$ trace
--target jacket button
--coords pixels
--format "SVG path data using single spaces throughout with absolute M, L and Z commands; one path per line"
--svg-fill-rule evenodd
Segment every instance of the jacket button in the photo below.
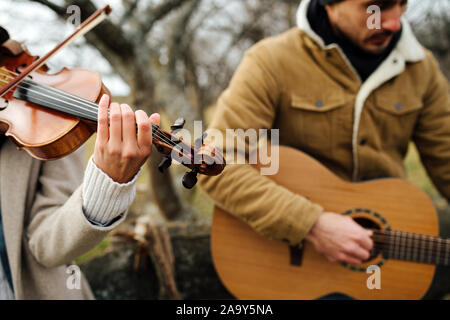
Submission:
M 363 139 L 360 141 L 360 145 L 362 146 L 366 145 L 367 141 L 367 139 Z
M 323 107 L 323 102 L 319 100 L 319 101 L 316 102 L 316 107 L 319 108 Z
M 402 110 L 403 108 L 403 107 L 402 103 L 397 103 L 395 107 L 398 111 Z
M 332 56 L 332 53 L 329 51 L 326 52 L 326 57 L 329 58 L 333 57 Z

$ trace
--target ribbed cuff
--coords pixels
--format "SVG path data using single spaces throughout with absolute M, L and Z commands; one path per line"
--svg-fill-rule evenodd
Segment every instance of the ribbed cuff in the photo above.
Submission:
M 120 184 L 114 181 L 98 167 L 93 161 L 92 155 L 88 163 L 85 173 L 82 190 L 83 206 L 84 213 L 89 221 L 103 225 L 107 224 L 125 212 L 130 206 L 134 200 L 136 193 L 136 182 L 142 169 L 139 171 L 131 181 L 125 184 Z

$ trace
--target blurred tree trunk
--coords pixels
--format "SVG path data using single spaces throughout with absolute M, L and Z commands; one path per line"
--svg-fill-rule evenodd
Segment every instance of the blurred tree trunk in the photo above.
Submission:
M 173 10 L 181 6 L 190 0 L 168 0 L 142 14 L 144 23 L 132 35 L 125 32 L 122 25 L 115 24 L 108 19 L 85 35 L 87 42 L 99 50 L 102 55 L 108 60 L 114 69 L 118 72 L 131 88 L 131 95 L 134 109 L 143 109 L 149 114 L 162 111 L 155 100 L 155 87 L 153 75 L 154 70 L 152 64 L 152 52 L 146 43 L 146 37 L 158 20 L 162 19 Z M 175 190 L 171 177 L 170 170 L 161 175 L 157 167 L 162 157 L 154 152 L 153 160 L 148 163 L 150 175 L 151 196 L 162 212 L 169 219 L 173 219 L 180 215 L 183 207 Z M 72 1 L 66 0 L 67 5 L 78 5 L 81 10 L 82 22 L 98 9 L 90 0 L 80 0 Z M 62 18 L 67 18 L 66 9 L 46 0 L 31 0 L 48 6 Z M 133 10 L 136 10 L 136 5 L 132 5 L 126 15 L 131 16 Z

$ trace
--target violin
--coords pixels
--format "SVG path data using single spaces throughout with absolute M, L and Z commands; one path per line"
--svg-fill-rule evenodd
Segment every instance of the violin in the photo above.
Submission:
M 26 49 L 18 55 L 4 47 L 0 53 L 0 133 L 10 138 L 20 149 L 24 149 L 34 158 L 45 161 L 59 159 L 78 149 L 97 130 L 97 121 L 98 103 L 103 94 L 110 94 L 97 72 L 83 69 L 65 69 L 55 74 L 48 74 L 48 67 L 44 64 L 51 56 L 102 21 L 112 10 L 108 6 L 97 11 L 90 17 L 70 36 L 41 58 L 32 55 Z M 175 132 L 182 128 L 185 123 L 184 119 L 178 119 L 171 128 L 171 132 L 161 130 L 159 126 L 152 125 L 152 139 L 154 147 L 165 156 L 159 166 L 161 173 L 170 166 L 173 158 L 191 170 L 183 177 L 183 185 L 187 188 L 192 188 L 197 182 L 196 174 L 201 174 L 213 176 L 221 173 L 225 166 L 225 160 L 219 151 L 212 147 L 206 146 L 203 142 L 205 134 L 192 146 L 176 137 Z

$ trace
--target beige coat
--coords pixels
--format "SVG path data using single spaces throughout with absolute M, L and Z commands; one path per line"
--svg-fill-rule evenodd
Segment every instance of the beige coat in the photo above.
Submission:
M 298 12 L 298 28 L 294 28 L 279 36 L 263 40 L 248 51 L 236 72 L 228 88 L 220 97 L 215 115 L 210 127 L 224 131 L 228 129 L 280 129 L 280 144 L 294 147 L 313 156 L 343 179 L 357 181 L 383 177 L 405 177 L 404 159 L 410 139 L 416 143 L 426 169 L 441 193 L 450 200 L 450 105 L 448 84 L 431 53 L 422 48 L 414 36 L 407 22 L 403 20 L 403 31 L 397 47 L 375 72 L 363 83 L 337 45 L 325 46 L 319 36 L 313 32 L 306 18 L 306 8 L 310 1 L 304 0 Z M 314 203 L 279 186 L 248 165 L 227 165 L 222 175 L 215 177 L 200 177 L 199 182 L 219 206 L 239 217 L 267 237 L 287 241 L 293 245 L 298 244 L 310 230 L 323 210 L 319 203 Z
M 3 144 L 0 151 L 0 183 L 1 205 L 4 233 L 13 282 L 14 291 L 16 299 L 92 299 L 93 296 L 88 284 L 83 277 L 80 289 L 67 289 L 67 280 L 70 275 L 66 271 L 67 265 L 71 265 L 73 260 L 94 247 L 115 227 L 122 222 L 125 216 L 108 228 L 95 227 L 88 222 L 82 211 L 81 185 L 84 171 L 84 148 L 60 160 L 43 162 L 34 159 L 25 152 L 17 150 L 14 144 L 8 139 Z

